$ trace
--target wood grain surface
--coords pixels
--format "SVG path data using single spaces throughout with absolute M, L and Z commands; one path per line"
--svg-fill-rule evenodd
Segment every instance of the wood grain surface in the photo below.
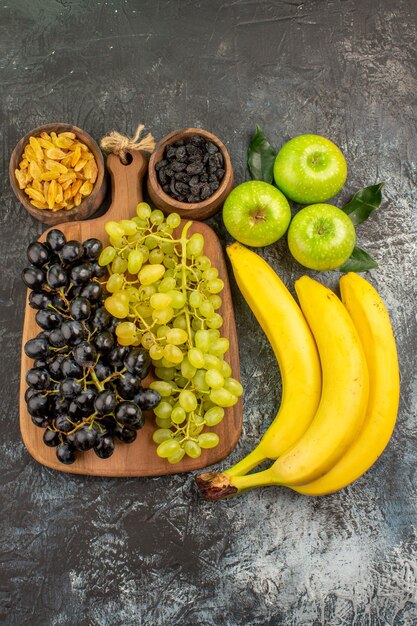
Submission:
M 117 442 L 114 454 L 107 460 L 100 459 L 92 450 L 77 455 L 77 460 L 71 465 L 64 465 L 57 460 L 54 448 L 48 448 L 42 440 L 44 430 L 36 427 L 27 411 L 24 395 L 26 389 L 25 374 L 32 365 L 32 360 L 25 355 L 23 347 L 27 340 L 35 336 L 40 330 L 35 321 L 35 312 L 26 302 L 26 306 L 23 330 L 21 372 L 20 403 L 20 424 L 23 440 L 29 452 L 37 461 L 50 468 L 66 472 L 103 476 L 125 477 L 130 476 L 153 476 L 177 473 L 203 468 L 216 462 L 227 456 L 235 446 L 239 438 L 242 425 L 242 400 L 233 407 L 225 410 L 225 417 L 219 425 L 209 430 L 217 432 L 220 438 L 220 444 L 215 448 L 203 450 L 200 458 L 194 459 L 186 457 L 178 464 L 172 465 L 156 456 L 156 446 L 152 441 L 152 434 L 154 430 L 154 421 L 151 414 L 147 415 L 144 428 L 138 432 L 138 437 L 134 443 L 128 444 Z M 134 215 L 136 204 L 142 200 L 142 181 L 147 169 L 147 159 L 141 152 L 132 152 L 132 162 L 127 165 L 122 164 L 116 155 L 108 155 L 107 166 L 112 180 L 112 202 L 107 214 L 92 220 L 66 223 L 59 226 L 68 239 L 76 239 L 82 241 L 90 237 L 97 237 L 106 245 L 108 238 L 104 228 L 105 221 L 124 219 Z M 230 340 L 230 349 L 225 358 L 231 365 L 234 378 L 240 379 L 238 347 L 232 302 L 226 267 L 220 242 L 212 229 L 204 223 L 194 222 L 188 233 L 201 232 L 205 239 L 205 251 L 219 271 L 219 275 L 226 284 L 222 293 L 223 303 L 220 312 L 224 320 L 222 334 Z M 144 381 L 145 386 L 150 382 L 149 378 Z M 184 220 L 178 230 L 186 223 Z M 39 239 L 44 240 L 46 233 Z

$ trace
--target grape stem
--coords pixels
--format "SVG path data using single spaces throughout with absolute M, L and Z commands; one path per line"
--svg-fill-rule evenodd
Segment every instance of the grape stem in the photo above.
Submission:
M 187 237 L 187 233 L 193 222 L 188 221 L 185 225 L 182 231 L 180 240 L 181 246 L 181 273 L 182 279 L 181 286 L 182 292 L 186 298 L 187 295 L 187 276 L 186 272 L 187 268 L 187 258 L 186 253 Z M 191 327 L 188 309 L 184 309 L 187 327 L 188 335 L 188 343 L 190 348 L 194 347 L 193 346 L 191 334 Z
M 104 386 L 99 381 L 93 368 L 89 368 L 89 373 L 96 387 L 100 392 L 104 390 Z

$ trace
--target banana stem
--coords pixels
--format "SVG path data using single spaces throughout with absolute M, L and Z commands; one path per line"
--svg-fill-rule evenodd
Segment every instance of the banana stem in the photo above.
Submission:
M 224 471 L 224 474 L 230 477 L 241 476 L 249 472 L 255 467 L 268 458 L 264 454 L 259 445 L 255 449 L 244 458 L 232 467 Z
M 210 472 L 201 474 L 196 477 L 196 482 L 200 491 L 205 498 L 212 501 L 218 500 L 230 497 L 244 491 L 257 487 L 261 487 L 280 484 L 274 474 L 272 467 L 266 470 L 244 476 L 238 476 L 230 477 L 225 472 L 221 473 Z

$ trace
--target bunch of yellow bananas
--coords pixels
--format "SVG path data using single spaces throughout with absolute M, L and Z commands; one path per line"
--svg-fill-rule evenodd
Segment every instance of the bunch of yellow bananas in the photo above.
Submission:
M 220 499 L 257 486 L 282 485 L 307 495 L 322 495 L 332 493 L 346 486 L 358 478 L 372 466 L 387 445 L 395 424 L 399 400 L 399 372 L 395 341 L 387 311 L 378 293 L 365 279 L 351 272 L 340 278 L 341 301 L 331 290 L 305 275 L 294 283 L 301 309 L 272 268 L 259 256 L 235 242 L 227 250 L 238 286 L 272 345 L 282 375 L 282 399 L 279 411 L 257 447 L 246 457 L 234 466 L 221 473 L 208 472 L 197 476 L 197 483 L 202 493 L 209 499 Z M 248 475 L 249 471 L 267 458 L 275 461 L 269 469 Z

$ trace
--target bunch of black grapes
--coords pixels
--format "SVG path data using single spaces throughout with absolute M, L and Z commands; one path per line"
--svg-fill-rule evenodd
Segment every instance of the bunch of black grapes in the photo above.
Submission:
M 75 462 L 77 453 L 93 449 L 96 455 L 104 460 L 114 453 L 115 439 L 131 444 L 136 438 L 138 429 L 143 428 L 144 420 L 142 411 L 154 408 L 160 402 L 160 395 L 155 391 L 141 387 L 141 382 L 148 374 L 151 362 L 148 353 L 140 347 L 119 346 L 114 330 L 119 322 L 108 313 L 102 304 L 106 295 L 99 281 L 107 271 L 96 262 L 102 250 L 102 243 L 94 237 L 81 243 L 75 240 L 67 241 L 61 230 L 53 229 L 47 235 L 45 243 L 33 242 L 28 246 L 27 255 L 31 265 L 22 271 L 23 281 L 30 290 L 29 305 L 36 310 L 36 321 L 42 332 L 25 344 L 25 354 L 34 360 L 33 366 L 26 374 L 27 389 L 25 395 L 28 411 L 35 425 L 45 429 L 43 439 L 46 445 L 56 448 L 56 456 L 64 465 Z

